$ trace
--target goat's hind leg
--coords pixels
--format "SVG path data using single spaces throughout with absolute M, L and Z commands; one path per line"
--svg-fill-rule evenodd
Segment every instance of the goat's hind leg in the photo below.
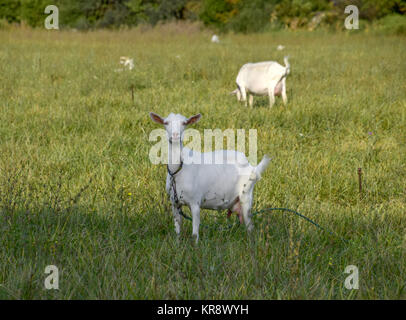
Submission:
M 286 105 L 288 101 L 286 91 L 286 79 L 285 77 L 282 81 L 282 97 L 284 105 Z
M 200 217 L 200 207 L 197 205 L 191 205 L 190 208 L 192 215 L 193 225 L 193 229 L 192 234 L 195 239 L 197 245 L 199 239 L 199 235 Z
M 241 212 L 246 226 L 248 231 L 252 231 L 253 227 L 253 223 L 251 219 L 251 210 L 253 199 L 253 188 L 257 178 L 256 173 L 252 172 L 249 178 L 249 179 L 244 186 L 242 193 L 240 197 L 240 202 Z
M 253 227 L 253 223 L 251 219 L 251 213 L 252 199 L 248 199 L 248 197 L 242 202 L 241 203 L 241 208 L 243 219 L 247 228 L 248 232 L 252 231 Z
M 275 86 L 273 85 L 268 89 L 269 101 L 270 107 L 271 109 L 275 102 L 275 93 L 274 95 Z

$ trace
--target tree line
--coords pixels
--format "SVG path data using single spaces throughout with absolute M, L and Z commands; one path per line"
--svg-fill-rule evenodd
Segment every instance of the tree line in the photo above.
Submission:
M 100 28 L 116 28 L 124 26 L 134 26 L 144 23 L 155 25 L 161 22 L 176 20 L 200 21 L 206 26 L 215 28 L 221 31 L 248 32 L 258 32 L 275 28 L 288 28 L 293 29 L 304 28 L 313 29 L 322 25 L 332 27 L 342 27 L 345 17 L 344 10 L 347 5 L 355 5 L 359 10 L 359 16 L 361 20 L 372 22 L 390 16 L 391 23 L 397 23 L 405 27 L 406 0 L 52 0 L 2 0 L 0 4 L 0 19 L 9 23 L 24 23 L 34 27 L 43 26 L 45 16 L 44 11 L 45 7 L 51 4 L 56 5 L 59 9 L 59 22 L 61 28 L 91 29 Z

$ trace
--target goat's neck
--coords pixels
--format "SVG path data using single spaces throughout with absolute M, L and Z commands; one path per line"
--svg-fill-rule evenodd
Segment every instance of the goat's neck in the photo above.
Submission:
M 172 173 L 177 171 L 180 167 L 183 160 L 182 157 L 182 151 L 183 147 L 182 142 L 174 142 L 168 144 L 168 168 Z

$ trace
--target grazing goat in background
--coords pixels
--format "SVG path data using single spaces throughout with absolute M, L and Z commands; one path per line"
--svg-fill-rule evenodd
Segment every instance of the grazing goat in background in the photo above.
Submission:
M 171 113 L 167 118 L 163 118 L 151 111 L 150 116 L 153 121 L 164 126 L 167 133 L 168 143 L 168 158 L 166 188 L 171 200 L 176 232 L 179 236 L 181 224 L 181 207 L 185 205 L 191 209 L 193 224 L 193 235 L 198 243 L 199 238 L 200 208 L 218 210 L 228 209 L 240 215 L 240 221 L 244 221 L 247 228 L 250 232 L 253 227 L 251 219 L 251 210 L 253 199 L 254 184 L 260 179 L 262 173 L 268 165 L 270 160 L 266 154 L 257 167 L 250 165 L 243 153 L 232 150 L 220 150 L 212 152 L 202 153 L 183 147 L 183 134 L 186 127 L 199 121 L 201 117 L 200 114 L 187 118 L 182 115 Z
M 211 39 L 211 42 L 214 43 L 220 43 L 219 37 L 215 34 L 214 34 Z
M 124 65 L 124 67 L 126 67 L 130 70 L 132 70 L 134 67 L 134 60 L 131 58 L 123 56 L 121 56 L 120 59 L 120 64 Z
M 134 67 L 134 60 L 131 58 L 123 56 L 120 57 L 120 62 L 118 62 L 124 66 L 124 68 L 115 69 L 114 72 L 122 72 L 127 69 L 130 70 L 132 70 Z
M 253 106 L 253 95 L 260 95 L 258 96 L 269 95 L 270 107 L 272 107 L 275 101 L 275 96 L 281 96 L 285 105 L 287 103 L 286 86 L 286 78 L 290 71 L 290 65 L 287 56 L 284 59 L 285 67 L 276 62 L 270 61 L 244 64 L 241 68 L 236 79 L 237 89 L 232 92 L 232 94 L 236 94 L 238 101 L 245 101 L 245 105 L 247 105 L 247 94 L 249 94 L 249 105 Z

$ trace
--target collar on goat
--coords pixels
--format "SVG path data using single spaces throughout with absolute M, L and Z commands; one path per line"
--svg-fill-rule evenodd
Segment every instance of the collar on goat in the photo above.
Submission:
M 169 165 L 167 165 L 167 170 L 170 176 L 173 177 L 175 175 L 182 169 L 183 165 L 183 161 L 181 161 L 180 165 L 176 171 L 172 173 L 169 169 Z
M 180 165 L 176 171 L 172 173 L 169 169 L 169 165 L 167 165 L 167 170 L 171 178 L 170 179 L 171 187 L 173 191 L 173 199 L 177 207 L 180 208 L 180 212 L 183 216 L 183 213 L 179 204 L 179 199 L 177 193 L 176 186 L 175 175 L 181 170 L 183 165 L 183 161 L 181 161 Z

